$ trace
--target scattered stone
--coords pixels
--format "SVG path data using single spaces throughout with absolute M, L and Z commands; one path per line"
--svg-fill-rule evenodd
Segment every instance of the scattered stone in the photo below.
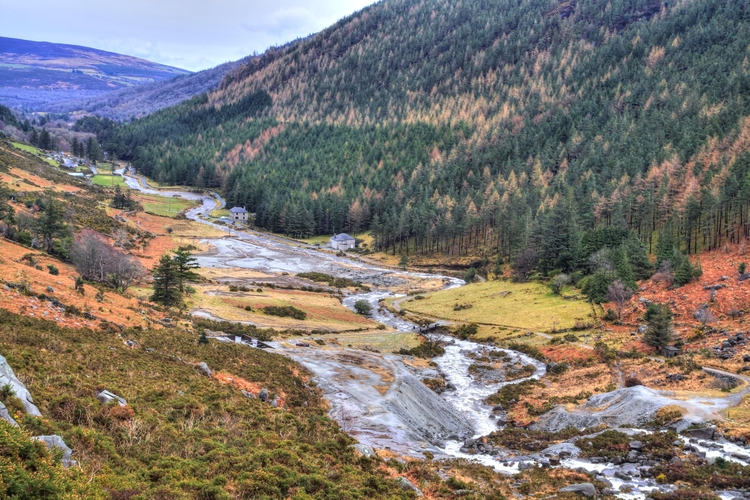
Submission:
M 631 450 L 642 450 L 643 446 L 643 443 L 640 441 L 633 441 L 629 443 L 629 445 Z
M 250 399 L 254 399 L 255 397 L 255 396 L 252 392 L 242 389 L 241 392 L 246 398 Z
M 208 366 L 205 362 L 201 362 L 198 366 L 198 367 L 206 376 L 211 377 L 212 373 L 212 372 Z
M 278 408 L 279 404 L 278 399 L 272 399 L 274 400 L 270 401 L 270 405 L 275 408 Z
M 573 492 L 579 494 L 588 498 L 594 498 L 596 495 L 596 489 L 593 484 L 589 483 L 581 483 L 568 486 L 560 489 L 559 492 Z
M 53 451 L 58 450 L 62 451 L 63 454 L 61 462 L 64 467 L 68 467 L 77 465 L 77 461 L 71 460 L 72 449 L 67 446 L 62 438 L 58 435 L 50 435 L 46 436 L 38 436 L 30 438 L 36 440 L 43 442 L 48 449 Z
M 47 293 L 55 293 L 55 291 L 53 287 L 49 286 L 47 286 L 46 289 Z
M 679 374 L 671 374 L 666 376 L 666 380 L 669 382 L 677 382 L 685 380 L 687 378 L 683 375 L 678 373 Z
M 413 484 L 407 479 L 402 476 L 397 477 L 397 481 L 402 490 L 408 491 L 412 491 L 419 497 L 423 496 L 421 491 Z

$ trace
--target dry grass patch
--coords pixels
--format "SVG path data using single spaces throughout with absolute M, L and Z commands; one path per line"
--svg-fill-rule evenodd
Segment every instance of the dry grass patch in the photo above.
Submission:
M 37 251 L 33 251 L 20 245 L 0 239 L 0 278 L 9 283 L 27 283 L 33 293 L 46 295 L 56 299 L 67 306 L 74 306 L 82 312 L 90 312 L 97 320 L 86 319 L 82 316 L 66 314 L 53 307 L 49 302 L 41 300 L 36 297 L 21 294 L 17 289 L 10 289 L 0 286 L 0 307 L 14 313 L 55 321 L 62 326 L 97 328 L 101 319 L 125 326 L 159 327 L 154 322 L 138 313 L 140 307 L 138 299 L 123 296 L 112 291 L 105 292 L 102 302 L 95 300 L 98 291 L 94 286 L 84 285 L 84 296 L 74 290 L 74 282 L 78 274 L 72 266 L 61 262 Z M 41 269 L 19 261 L 25 254 L 33 253 L 33 260 Z M 60 274 L 54 275 L 49 273 L 48 265 L 55 266 Z
M 294 290 L 265 289 L 261 292 L 254 291 L 244 292 L 229 292 L 225 285 L 199 285 L 191 301 L 191 307 L 207 312 L 215 317 L 230 321 L 239 321 L 251 323 L 264 328 L 340 331 L 358 329 L 375 329 L 378 324 L 345 308 L 336 297 L 325 294 L 313 293 Z M 262 312 L 262 308 L 268 306 L 293 306 L 307 313 L 306 320 L 297 320 L 292 318 L 267 315 Z

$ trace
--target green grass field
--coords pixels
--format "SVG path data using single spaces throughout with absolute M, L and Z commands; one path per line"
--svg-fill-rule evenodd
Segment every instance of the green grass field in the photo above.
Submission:
M 126 187 L 125 183 L 122 177 L 118 176 L 106 175 L 98 175 L 90 177 L 93 184 L 105 187 L 116 187 L 114 186 Z
M 23 151 L 38 155 L 46 162 L 52 166 L 57 167 L 59 166 L 58 162 L 46 157 L 45 153 L 33 146 L 20 143 L 16 142 L 12 142 L 12 145 L 16 148 Z
M 230 213 L 228 209 L 224 208 L 225 209 L 216 209 L 210 212 L 209 216 L 216 218 L 222 217 L 224 216 L 228 217 Z
M 577 322 L 591 323 L 591 307 L 587 302 L 576 300 L 566 300 L 559 296 L 553 295 L 545 285 L 534 283 L 514 283 L 507 281 L 491 281 L 483 283 L 477 283 L 455 289 L 426 294 L 422 300 L 411 300 L 402 302 L 401 307 L 408 311 L 433 317 L 463 322 L 470 322 L 539 331 L 570 328 Z
M 181 198 L 159 196 L 155 195 L 148 195 L 138 194 L 145 211 L 152 214 L 167 217 L 173 217 L 185 209 L 195 206 L 195 203 Z

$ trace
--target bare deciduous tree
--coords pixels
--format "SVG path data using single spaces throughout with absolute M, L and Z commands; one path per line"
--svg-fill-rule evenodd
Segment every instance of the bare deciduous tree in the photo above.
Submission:
M 607 288 L 607 300 L 615 304 L 617 311 L 618 319 L 621 319 L 621 314 L 627 301 L 632 297 L 633 291 L 624 285 L 621 280 L 617 279 Z
M 519 253 L 516 259 L 514 268 L 516 280 L 523 282 L 527 279 L 528 275 L 537 265 L 537 256 L 535 250 L 530 247 Z
M 102 282 L 109 282 L 116 288 L 124 291 L 136 281 L 146 275 L 146 270 L 137 259 L 114 248 L 106 238 L 98 232 L 88 229 L 84 229 L 75 236 L 71 251 L 71 259 L 77 270 L 84 279 Z

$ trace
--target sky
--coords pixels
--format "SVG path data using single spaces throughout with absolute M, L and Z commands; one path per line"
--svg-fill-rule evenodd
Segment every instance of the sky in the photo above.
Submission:
M 370 4 L 375 0 L 80 0 L 0 0 L 0 36 L 30 40 L 80 45 L 133 56 L 184 69 L 196 71 L 239 59 L 255 52 L 260 53 L 268 48 L 320 31 L 344 17 Z

